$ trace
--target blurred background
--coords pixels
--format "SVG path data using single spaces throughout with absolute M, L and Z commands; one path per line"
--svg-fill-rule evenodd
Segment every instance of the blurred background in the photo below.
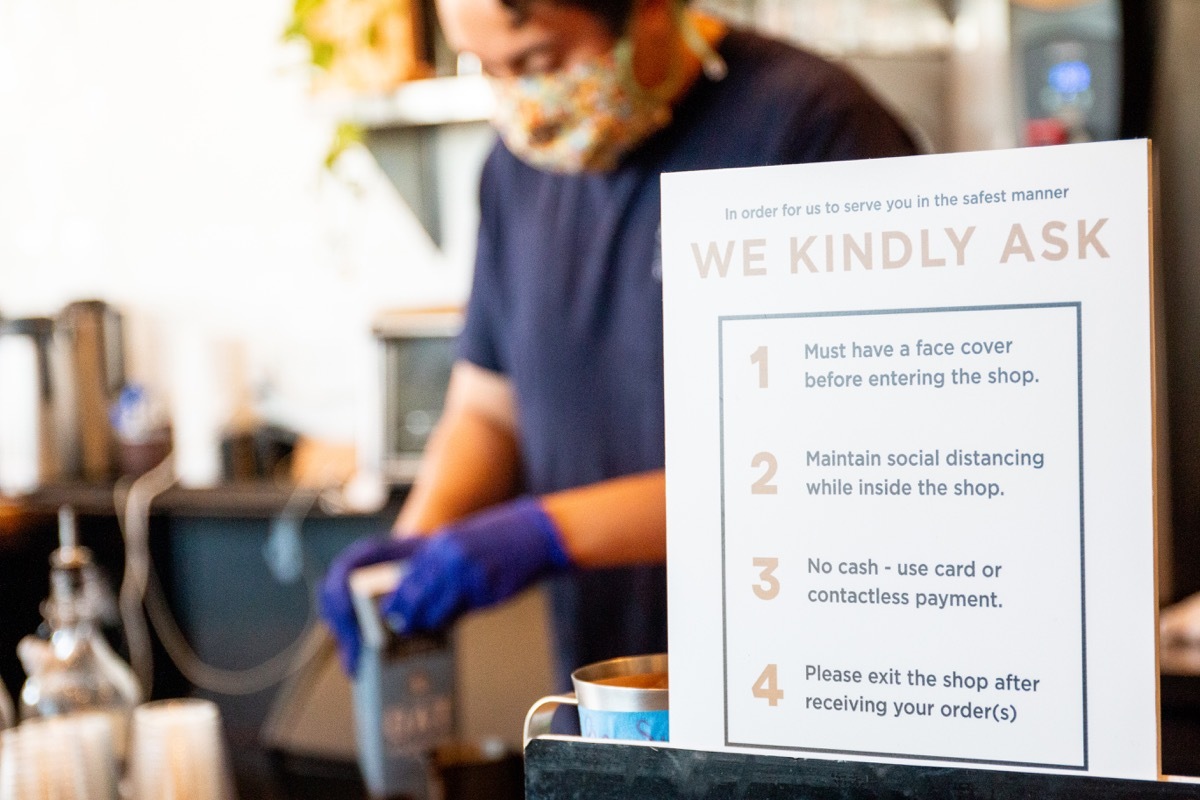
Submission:
M 16 641 L 38 628 L 59 505 L 76 508 L 81 538 L 119 586 L 130 554 L 121 530 L 142 512 L 166 599 L 198 661 L 235 671 L 252 668 L 303 638 L 310 622 L 311 583 L 342 545 L 390 524 L 440 406 L 459 309 L 471 282 L 478 170 L 492 141 L 490 93 L 473 60 L 447 51 L 428 0 L 99 0 L 0 0 L 0 607 L 13 610 L 0 627 L 0 677 L 15 696 L 26 678 L 15 656 Z M 1169 469 L 1160 482 L 1160 601 L 1175 601 L 1200 589 L 1200 427 L 1194 401 L 1200 389 L 1200 232 L 1191 219 L 1200 209 L 1200 94 L 1188 59 L 1200 40 L 1200 6 L 1192 0 L 695 0 L 712 13 L 802 44 L 849 66 L 905 121 L 927 152 L 945 152 L 1151 136 L 1157 157 L 1162 407 L 1157 443 Z M 300 796 L 271 773 L 268 757 L 288 756 L 286 771 L 353 783 L 355 772 L 348 689 L 342 680 L 319 713 L 297 707 L 298 680 L 336 682 L 336 671 L 294 661 L 247 694 L 171 655 L 153 632 L 155 696 L 197 694 L 218 700 L 240 763 L 242 796 Z M 511 608 L 470 622 L 458 634 L 459 724 L 470 735 L 516 739 L 522 710 L 551 688 L 542 601 L 535 591 Z M 129 490 L 174 447 L 174 476 L 140 485 L 152 508 L 130 507 Z M 1184 692 L 1171 713 L 1200 719 L 1200 701 Z M 521 666 L 514 685 L 497 684 L 496 659 Z M 316 715 L 324 735 L 280 736 Z M 119 623 L 110 632 L 119 652 L 129 654 Z
M 385 307 L 450 305 L 461 301 L 468 285 L 474 211 L 471 195 L 446 198 L 451 232 L 439 249 L 368 154 L 352 149 L 332 173 L 323 166 L 340 119 L 315 96 L 311 61 L 304 42 L 283 40 L 293 9 L 286 2 L 176 4 L 119 0 L 101 4 L 5 0 L 0 5 L 0 265 L 0 313 L 9 318 L 54 314 L 71 300 L 96 297 L 118 306 L 126 319 L 127 376 L 167 395 L 174 351 L 180 347 L 220 350 L 219 363 L 241 360 L 233 374 L 218 376 L 228 404 L 247 403 L 253 413 L 325 437 L 353 440 L 373 315 Z M 447 171 L 476 169 L 472 158 L 446 159 Z

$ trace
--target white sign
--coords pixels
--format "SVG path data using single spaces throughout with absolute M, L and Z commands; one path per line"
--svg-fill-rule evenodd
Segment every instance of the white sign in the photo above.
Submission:
M 663 177 L 663 209 L 672 744 L 697 749 L 738 749 L 844 759 L 939 762 L 1152 779 L 1159 775 L 1155 642 L 1152 357 L 1148 142 L 1134 142 L 677 174 Z

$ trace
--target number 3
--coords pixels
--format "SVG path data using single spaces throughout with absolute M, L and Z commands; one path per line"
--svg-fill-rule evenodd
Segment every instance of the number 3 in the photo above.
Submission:
M 762 567 L 759 576 L 762 583 L 752 587 L 754 592 L 760 599 L 767 600 L 774 599 L 780 592 L 780 582 L 773 574 L 779 563 L 779 558 L 753 558 L 752 564 L 756 567 Z

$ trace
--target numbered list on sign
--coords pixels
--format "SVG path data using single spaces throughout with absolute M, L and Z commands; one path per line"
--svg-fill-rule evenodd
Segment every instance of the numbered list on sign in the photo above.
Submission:
M 1083 769 L 1087 767 L 1081 428 L 1080 305 L 1058 304 L 732 317 L 719 319 L 720 340 L 726 745 Z

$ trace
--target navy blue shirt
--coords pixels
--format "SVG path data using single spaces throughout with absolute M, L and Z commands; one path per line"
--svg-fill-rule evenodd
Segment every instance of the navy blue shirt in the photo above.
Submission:
M 516 392 L 524 490 L 538 495 L 664 466 L 664 430 L 660 240 L 660 176 L 662 172 L 905 155 L 915 152 L 910 136 L 848 74 L 815 56 L 746 31 L 731 30 L 718 48 L 728 67 L 728 76 L 716 83 L 702 76 L 677 106 L 672 124 L 643 143 L 612 172 L 563 175 L 540 171 L 521 162 L 498 142 L 485 163 L 481 181 L 481 219 L 475 275 L 458 356 L 509 378 Z M 661 566 L 629 569 L 581 571 L 553 580 L 551 588 L 561 683 L 573 668 L 605 658 L 667 650 L 665 572 Z

